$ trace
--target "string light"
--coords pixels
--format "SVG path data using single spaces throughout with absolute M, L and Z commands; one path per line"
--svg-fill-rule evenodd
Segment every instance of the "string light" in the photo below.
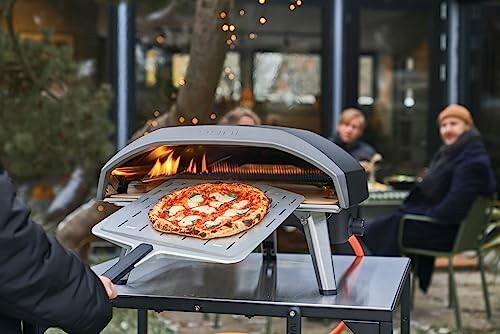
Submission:
M 236 41 L 237 37 L 237 35 L 236 34 L 232 34 L 230 37 L 230 38 L 232 41 Z
M 297 0 L 296 3 L 297 7 L 300 7 L 302 4 L 302 0 Z
M 229 47 L 233 42 L 231 39 L 227 39 L 226 42 L 226 43 Z
M 215 113 L 211 113 L 213 114 L 210 114 L 209 118 L 210 116 L 210 119 L 214 120 L 218 117 L 217 116 Z
M 266 1 L 267 0 L 258 0 L 259 4 L 264 5 Z
M 155 117 L 159 117 L 160 115 L 160 111 L 156 110 L 156 112 L 155 110 L 153 114 Z
M 235 79 L 235 75 L 233 73 L 229 73 L 228 75 L 228 79 L 230 80 L 234 80 Z
M 259 23 L 262 25 L 264 25 L 267 21 L 267 19 L 263 16 L 262 15 L 259 19 Z
M 225 11 L 221 11 L 219 14 L 219 16 L 222 20 L 223 19 L 227 17 L 227 13 Z
M 178 122 L 180 123 L 184 123 L 185 121 L 185 117 L 181 116 L 178 118 Z
M 240 9 L 239 11 L 239 15 L 242 16 L 246 15 L 245 14 L 245 10 L 244 9 Z
M 103 212 L 104 210 L 104 206 L 102 205 L 98 205 L 96 209 L 98 210 L 96 211 Z
M 289 6 L 289 8 L 292 12 L 293 11 L 297 8 L 296 7 L 292 2 Z
M 198 124 L 199 121 L 198 118 L 195 117 L 191 119 L 191 123 L 194 125 Z
M 236 28 L 234 24 L 230 24 L 229 27 L 229 31 L 233 32 Z
M 250 32 L 248 35 L 249 39 L 253 40 L 256 39 L 257 35 L 253 32 Z
M 225 67 L 224 72 L 227 74 L 231 73 L 231 68 L 229 67 Z
M 225 32 L 229 30 L 229 25 L 225 23 L 221 26 L 221 30 Z
M 184 86 L 186 83 L 185 79 L 183 78 L 182 77 L 179 81 L 179 85 L 182 86 Z
M 152 127 L 157 127 L 158 126 L 158 122 L 155 120 L 154 119 L 151 123 Z

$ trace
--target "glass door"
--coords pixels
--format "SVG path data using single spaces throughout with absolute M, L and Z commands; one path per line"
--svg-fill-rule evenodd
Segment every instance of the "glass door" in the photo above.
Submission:
M 437 1 L 422 1 L 417 4 L 413 1 L 398 1 L 359 0 L 345 2 L 346 10 L 344 30 L 344 91 L 344 107 L 355 106 L 362 110 L 367 115 L 367 127 L 364 139 L 374 146 L 384 157 L 378 177 L 391 174 L 403 174 L 416 175 L 427 163 L 430 155 L 438 145 L 437 130 L 435 123 L 435 117 L 446 99 L 445 92 L 446 77 L 444 72 L 440 74 L 441 59 L 446 53 L 446 47 L 440 47 L 440 33 L 443 23 L 440 14 L 441 7 Z

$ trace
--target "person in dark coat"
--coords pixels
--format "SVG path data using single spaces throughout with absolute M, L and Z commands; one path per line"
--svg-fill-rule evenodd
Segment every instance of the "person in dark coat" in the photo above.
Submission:
M 371 222 L 367 222 L 363 241 L 372 255 L 387 256 L 400 256 L 397 240 L 398 227 L 401 217 L 405 214 L 420 214 L 432 217 L 447 223 L 438 225 L 412 221 L 408 222 L 404 229 L 403 242 L 406 246 L 446 251 L 451 249 L 460 223 L 467 213 L 477 196 L 492 196 L 496 189 L 496 180 L 489 156 L 482 141 L 479 131 L 475 128 L 470 112 L 463 106 L 452 104 L 445 108 L 438 116 L 439 131 L 443 143 L 431 161 L 428 171 L 420 183 L 416 184 L 397 212 L 389 216 Z M 421 256 L 418 260 L 418 275 L 421 289 L 425 292 L 429 286 L 434 266 L 434 258 Z
M 67 251 L 53 238 L 47 236 L 41 227 L 30 220 L 30 212 L 15 196 L 12 183 L 0 162 L 0 333 L 21 333 L 31 326 L 36 326 L 40 328 L 59 327 L 68 333 L 98 333 L 105 327 L 112 317 L 111 299 L 117 296 L 116 288 L 107 277 L 97 277 L 90 268 L 79 260 L 77 256 Z
M 370 145 L 360 139 L 362 136 L 367 123 L 364 115 L 360 110 L 353 108 L 348 108 L 342 112 L 336 130 L 338 131 L 334 137 L 329 139 L 342 148 L 359 161 L 370 161 L 376 153 L 376 150 Z

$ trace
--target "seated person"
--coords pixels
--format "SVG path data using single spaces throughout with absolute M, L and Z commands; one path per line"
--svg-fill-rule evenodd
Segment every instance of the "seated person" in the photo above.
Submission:
M 353 108 L 347 108 L 341 114 L 340 119 L 337 125 L 337 132 L 336 136 L 329 139 L 332 141 L 358 160 L 368 174 L 369 178 L 368 186 L 370 191 L 381 191 L 386 190 L 387 186 L 383 184 L 376 182 L 375 177 L 376 164 L 382 160 L 382 156 L 370 145 L 360 139 L 362 137 L 366 124 L 366 120 L 364 115 L 360 110 Z
M 220 120 L 217 124 L 226 124 L 247 125 L 260 125 L 261 121 L 260 117 L 253 111 L 247 108 L 242 107 L 238 107 L 233 109 L 225 114 Z
M 475 128 L 470 112 L 463 106 L 452 104 L 445 108 L 438 116 L 439 131 L 443 143 L 431 161 L 428 171 L 420 183 L 416 184 L 397 212 L 391 215 L 371 222 L 367 222 L 364 236 L 362 240 L 372 255 L 385 256 L 400 256 L 397 239 L 398 227 L 401 217 L 405 214 L 419 214 L 429 216 L 448 224 L 428 224 L 411 220 L 404 228 L 403 243 L 408 246 L 446 251 L 451 249 L 461 221 L 466 215 L 475 199 L 479 196 L 491 196 L 496 190 L 496 181 L 490 159 L 481 138 L 479 131 Z M 421 289 L 425 292 L 428 288 L 433 270 L 434 259 L 430 257 L 419 256 L 418 275 Z
M 334 137 L 329 139 L 332 141 L 350 154 L 359 161 L 370 161 L 376 153 L 375 149 L 364 141 L 360 140 L 363 134 L 366 124 L 366 120 L 364 115 L 360 110 L 353 108 L 348 108 L 342 112 L 336 129 L 337 133 Z

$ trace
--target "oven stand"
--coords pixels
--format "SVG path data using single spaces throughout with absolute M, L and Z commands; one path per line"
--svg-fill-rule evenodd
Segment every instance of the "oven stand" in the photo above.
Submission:
M 332 261 L 331 250 L 327 219 L 325 213 L 321 212 L 309 212 L 295 211 L 294 213 L 304 226 L 304 231 L 309 251 L 311 255 L 314 268 L 319 289 L 320 295 L 333 295 L 337 294 L 337 290 L 333 265 Z

